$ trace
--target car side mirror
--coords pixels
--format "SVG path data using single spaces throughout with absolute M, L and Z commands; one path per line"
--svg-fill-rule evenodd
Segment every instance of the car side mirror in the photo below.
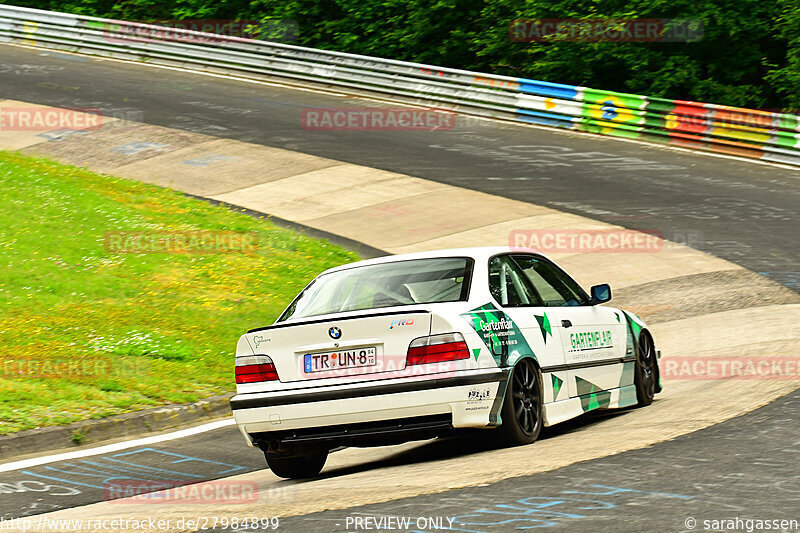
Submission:
M 611 300 L 611 290 L 610 285 L 606 284 L 599 284 L 591 287 L 591 300 L 590 304 L 593 305 L 606 302 Z

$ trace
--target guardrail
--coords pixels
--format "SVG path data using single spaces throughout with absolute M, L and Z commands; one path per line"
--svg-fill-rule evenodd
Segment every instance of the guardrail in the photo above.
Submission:
M 647 140 L 800 166 L 800 116 L 686 101 L 664 99 L 434 66 L 192 31 L 144 24 L 0 5 L 0 41 L 40 47 L 258 79 L 279 79 L 283 82 L 298 85 L 320 85 L 355 94 L 366 94 L 392 101 L 403 101 L 471 114 L 635 139 Z

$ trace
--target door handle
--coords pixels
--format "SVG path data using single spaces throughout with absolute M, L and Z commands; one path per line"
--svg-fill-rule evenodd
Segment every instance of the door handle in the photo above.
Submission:
M 562 320 L 562 325 L 565 329 L 566 328 L 572 327 L 572 322 L 569 320 Z

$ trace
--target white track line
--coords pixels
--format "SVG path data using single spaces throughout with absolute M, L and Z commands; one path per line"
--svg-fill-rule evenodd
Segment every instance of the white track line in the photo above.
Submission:
M 16 461 L 0 465 L 0 472 L 5 472 L 37 466 L 44 464 L 113 452 L 139 446 L 144 446 L 166 441 L 178 439 L 233 425 L 235 421 L 231 418 L 196 426 L 190 428 L 160 435 L 153 436 L 91 448 Z

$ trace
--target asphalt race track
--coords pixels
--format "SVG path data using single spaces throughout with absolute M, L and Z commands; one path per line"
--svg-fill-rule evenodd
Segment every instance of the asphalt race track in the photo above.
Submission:
M 188 438 L 132 448 L 109 453 L 24 467 L 0 473 L 0 487 L 7 489 L 0 494 L 0 518 L 6 520 L 104 501 L 111 496 L 111 479 L 124 479 L 125 475 L 146 474 L 148 479 L 160 479 L 175 485 L 229 476 L 265 468 L 263 455 L 245 446 L 237 429 L 232 425 L 204 433 L 201 440 Z
M 497 532 L 513 530 L 545 529 L 549 531 L 635 531 L 646 532 L 703 530 L 704 521 L 736 519 L 747 520 L 795 520 L 795 527 L 785 527 L 783 531 L 798 531 L 800 518 L 797 501 L 800 491 L 797 455 L 800 451 L 798 436 L 797 412 L 800 407 L 800 392 L 795 392 L 744 416 L 658 445 L 581 463 L 538 475 L 508 479 L 492 484 L 366 506 L 282 519 L 281 526 L 289 531 L 328 532 L 354 530 L 357 517 L 394 517 L 410 519 L 412 526 L 408 531 L 435 531 L 436 519 L 453 519 L 450 530 L 464 532 Z M 430 445 L 452 449 L 446 441 Z M 734 529 L 729 527 L 705 528 L 715 531 Z
M 371 102 L 162 69 L 11 46 L 1 46 L 0 59 L 3 81 L 0 97 L 56 106 L 100 108 L 108 115 L 296 151 L 429 179 L 550 207 L 634 229 L 661 231 L 666 239 L 683 243 L 754 270 L 800 292 L 800 240 L 797 235 L 800 171 L 594 136 L 459 117 L 455 129 L 430 132 L 324 132 L 303 130 L 300 121 L 302 109 L 310 107 L 364 107 Z
M 800 171 L 600 137 L 460 117 L 454 130 L 427 132 L 309 132 L 300 127 L 300 112 L 307 107 L 360 107 L 377 104 L 356 99 L 12 46 L 0 46 L 0 97 L 62 107 L 97 107 L 112 116 L 301 152 L 410 175 L 537 204 L 636 229 L 661 231 L 664 237 L 737 263 L 800 293 L 800 239 L 797 232 Z M 648 447 L 539 474 L 383 503 L 280 519 L 282 531 L 355 531 L 357 518 L 404 517 L 413 519 L 409 531 L 435 531 L 436 517 L 456 531 L 504 531 L 535 528 L 602 531 L 728 531 L 730 527 L 704 528 L 703 520 L 742 519 L 800 519 L 797 509 L 800 393 L 795 392 L 760 409 L 700 431 Z M 260 452 L 246 447 L 233 425 L 192 437 L 109 453 L 0 472 L 0 500 L 0 515 L 4 520 L 105 501 L 103 480 L 129 472 L 161 470 L 161 478 L 180 482 L 213 479 L 260 470 L 265 466 Z M 458 456 L 466 462 L 492 446 L 471 434 L 427 443 L 405 445 L 381 455 L 366 451 L 361 466 L 335 468 L 324 476 L 344 476 L 356 469 L 376 472 L 397 465 L 436 463 L 438 458 Z M 586 429 L 596 422 L 625 413 L 600 413 L 547 430 L 542 439 Z M 277 488 L 298 482 L 276 482 Z M 796 524 L 785 531 L 800 531 Z

